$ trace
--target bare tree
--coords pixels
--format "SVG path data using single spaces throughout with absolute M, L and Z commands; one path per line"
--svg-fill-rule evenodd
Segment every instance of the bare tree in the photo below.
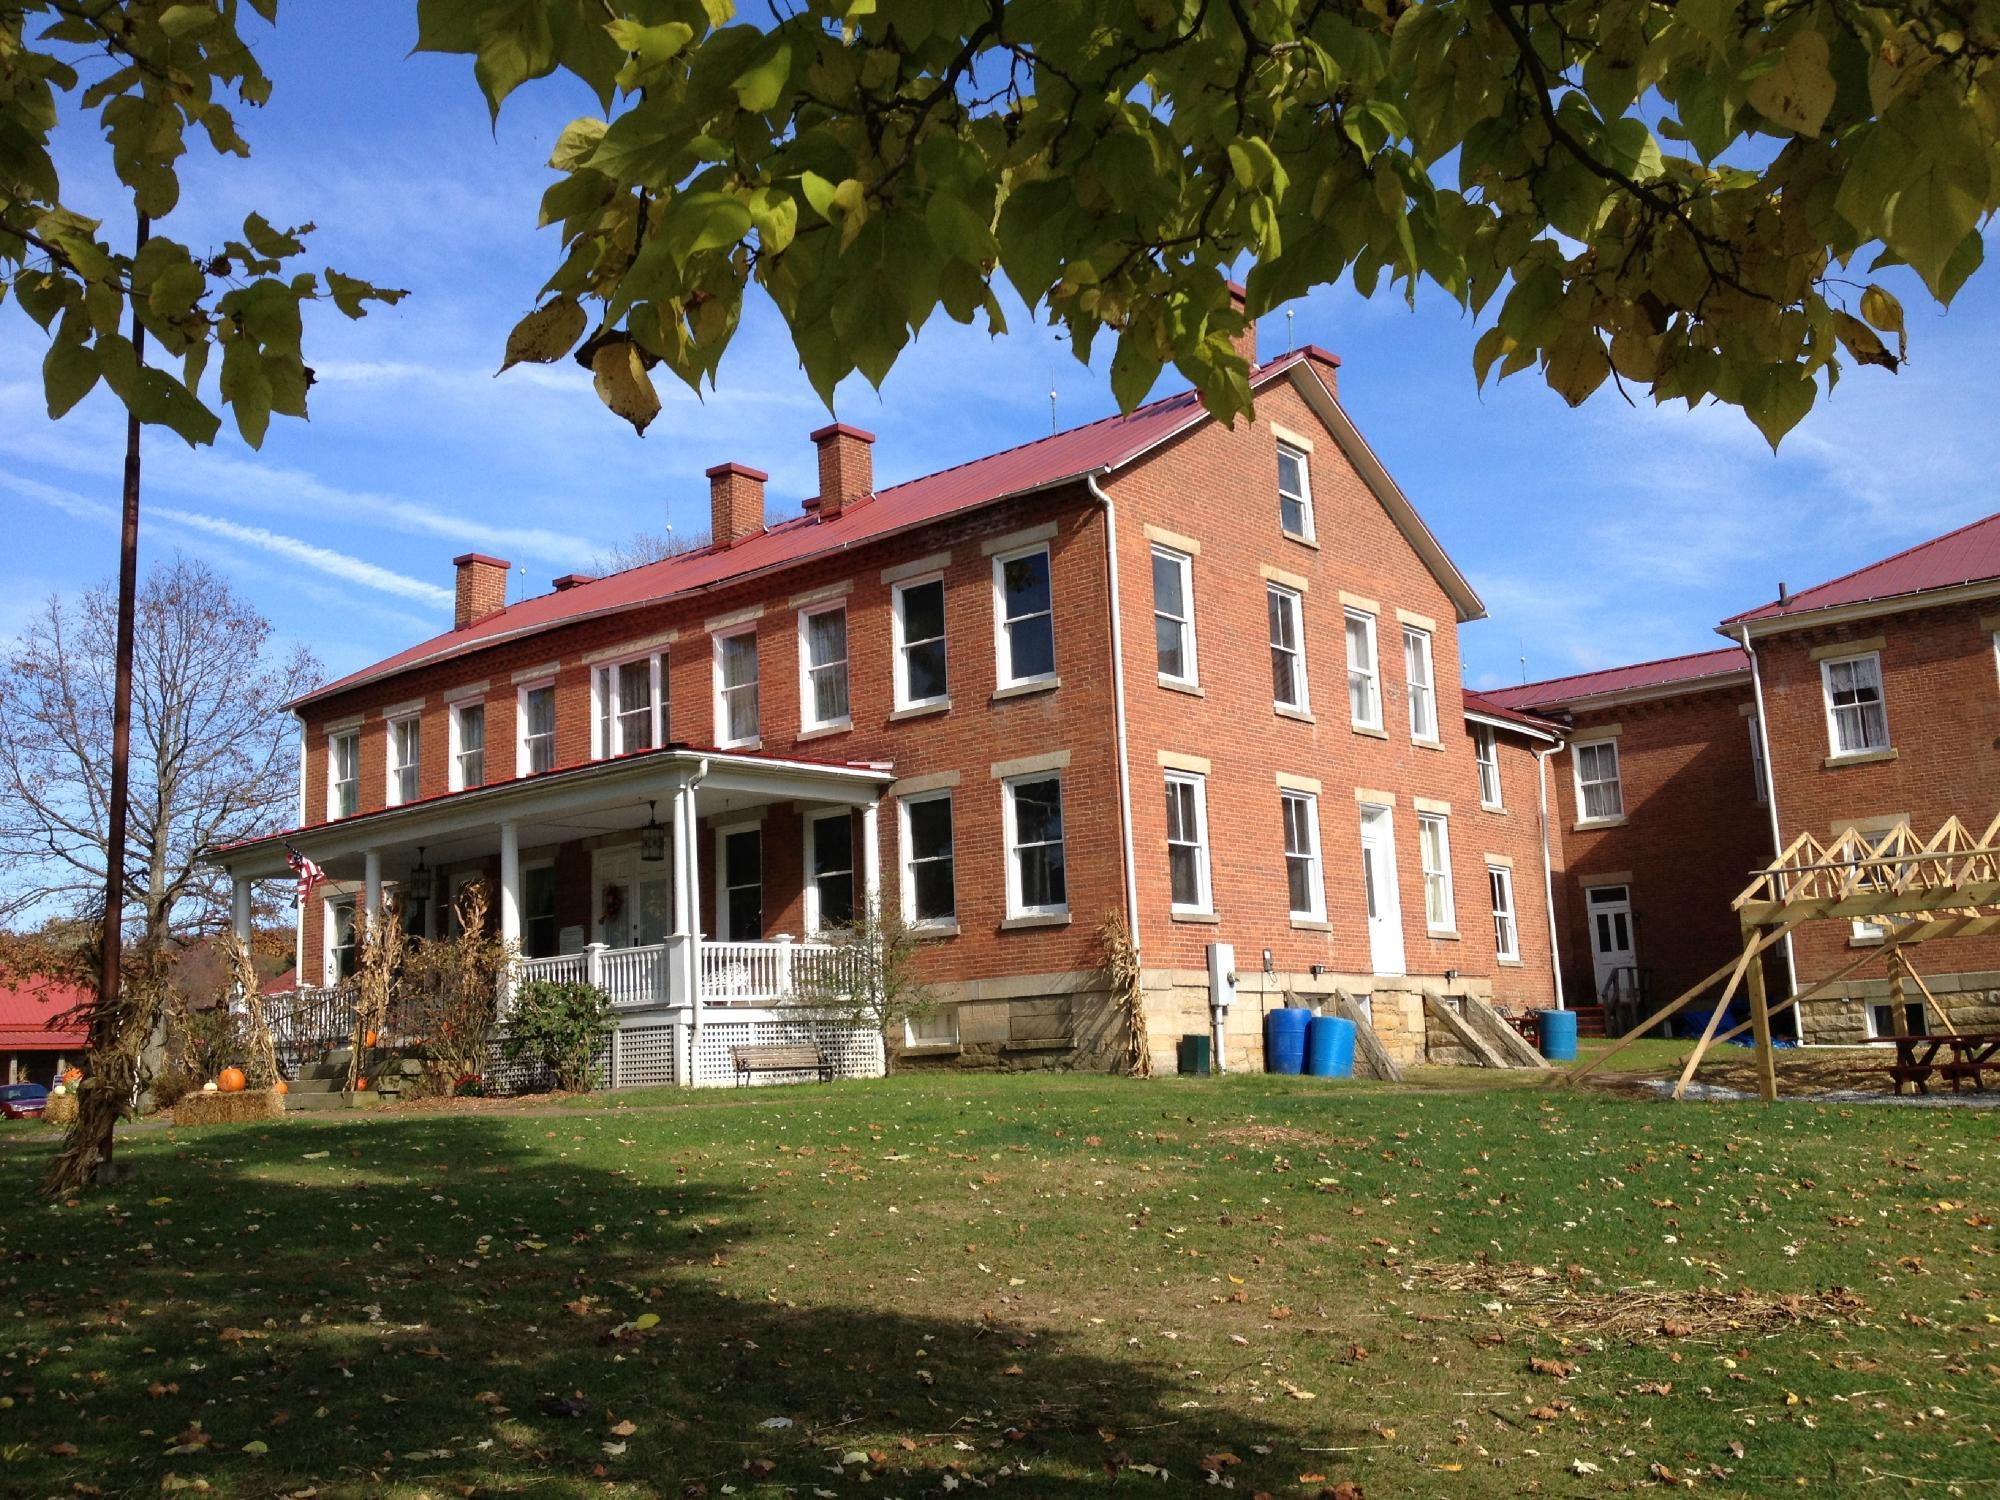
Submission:
M 706 532 L 678 533 L 667 529 L 659 531 L 639 531 L 623 542 L 613 544 L 593 559 L 593 565 L 600 576 L 627 570 L 699 550 L 709 545 L 710 537 Z
M 919 976 L 920 957 L 927 938 L 903 920 L 900 912 L 878 901 L 865 901 L 849 922 L 822 934 L 820 939 L 836 949 L 835 961 L 795 971 L 796 1003 L 801 1013 L 822 1024 L 874 1030 L 883 1035 L 885 1072 L 893 1072 L 905 1022 L 928 1015 L 939 1005 L 935 988 Z
M 166 942 L 217 929 L 228 921 L 229 895 L 223 875 L 200 861 L 208 847 L 266 833 L 291 821 L 298 793 L 295 727 L 281 705 L 318 683 L 322 670 L 308 650 L 274 651 L 271 625 L 205 564 L 179 555 L 146 575 L 135 608 L 129 830 L 122 864 L 126 935 L 141 943 Z M 0 670 L 0 918 L 64 915 L 95 919 L 103 912 L 110 852 L 111 759 L 104 729 L 113 717 L 117 604 L 108 588 L 96 588 L 73 600 L 51 596 Z

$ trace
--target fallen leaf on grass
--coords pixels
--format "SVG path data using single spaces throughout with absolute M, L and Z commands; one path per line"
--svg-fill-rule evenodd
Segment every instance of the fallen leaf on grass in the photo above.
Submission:
M 623 1420 L 608 1429 L 613 1437 L 629 1437 L 635 1434 L 638 1429 L 634 1423 L 629 1420 Z
M 1530 1367 L 1533 1373 L 1565 1379 L 1575 1372 L 1576 1366 L 1570 1361 L 1531 1356 Z

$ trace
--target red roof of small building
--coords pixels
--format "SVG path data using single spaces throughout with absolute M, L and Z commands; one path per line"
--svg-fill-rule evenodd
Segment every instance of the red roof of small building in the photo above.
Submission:
M 1050 488 L 1123 466 L 1207 416 L 1197 393 L 1188 390 L 1135 409 L 887 488 L 830 516 L 810 513 L 787 518 L 729 547 L 708 546 L 512 604 L 461 629 L 447 632 L 309 693 L 288 706 L 297 707 L 383 677 L 577 619 L 614 612 L 726 586 L 746 578 L 853 547 L 1007 497 Z M 1308 361 L 1337 369 L 1338 357 L 1314 345 L 1262 364 L 1252 377 L 1258 387 Z
M 1896 599 L 1933 590 L 2000 579 L 2000 514 L 1994 514 L 1829 581 L 1725 620 L 1724 625 L 1780 618 L 1812 611 Z
M 259 993 L 263 996 L 271 996 L 289 993 L 297 987 L 297 970 L 288 970 L 264 979 L 259 986 Z
M 1484 695 L 1488 701 L 1508 707 L 1527 710 L 1562 707 L 1575 702 L 1610 695 L 1686 685 L 1694 688 L 1707 680 L 1749 671 L 1749 658 L 1741 648 L 1732 647 L 1578 674 L 1488 691 Z
M 51 1029 L 51 1023 L 91 999 L 90 992 L 82 987 L 37 975 L 10 984 L 0 983 L 0 1051 L 71 1051 L 81 1049 L 87 1042 L 87 1032 L 80 1024 Z
M 1520 726 L 1538 733 L 1560 737 L 1565 733 L 1564 727 L 1556 722 L 1514 708 L 1501 703 L 1485 692 L 1463 689 L 1462 694 L 1464 709 L 1468 714 L 1477 713 Z

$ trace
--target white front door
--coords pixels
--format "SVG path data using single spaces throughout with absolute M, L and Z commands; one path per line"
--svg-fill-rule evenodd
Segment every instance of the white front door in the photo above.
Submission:
M 1406 973 L 1401 911 L 1395 860 L 1392 808 L 1364 803 L 1360 809 L 1362 867 L 1372 965 L 1376 975 L 1397 976 Z
M 1634 973 L 1629 972 L 1636 962 L 1629 888 L 1623 885 L 1591 887 L 1586 893 L 1596 993 L 1600 999 L 1631 998 L 1636 989 Z
M 665 941 L 673 930 L 672 866 L 668 861 L 650 862 L 639 859 L 636 845 L 597 851 L 594 857 L 594 895 L 593 926 L 595 940 L 614 948 L 654 945 Z

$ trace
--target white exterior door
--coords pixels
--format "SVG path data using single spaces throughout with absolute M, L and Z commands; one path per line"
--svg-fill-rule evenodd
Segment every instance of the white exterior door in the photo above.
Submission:
M 637 845 L 597 851 L 594 856 L 594 896 L 593 925 L 595 940 L 615 949 L 663 943 L 673 930 L 672 868 L 670 862 L 649 862 L 639 859 Z
M 1400 976 L 1406 972 L 1401 910 L 1395 861 L 1392 808 L 1366 804 L 1360 808 L 1362 867 L 1372 965 L 1377 976 Z
M 1596 993 L 1600 999 L 1630 998 L 1634 975 L 1628 971 L 1637 963 L 1629 888 L 1623 885 L 1591 887 L 1586 893 Z

